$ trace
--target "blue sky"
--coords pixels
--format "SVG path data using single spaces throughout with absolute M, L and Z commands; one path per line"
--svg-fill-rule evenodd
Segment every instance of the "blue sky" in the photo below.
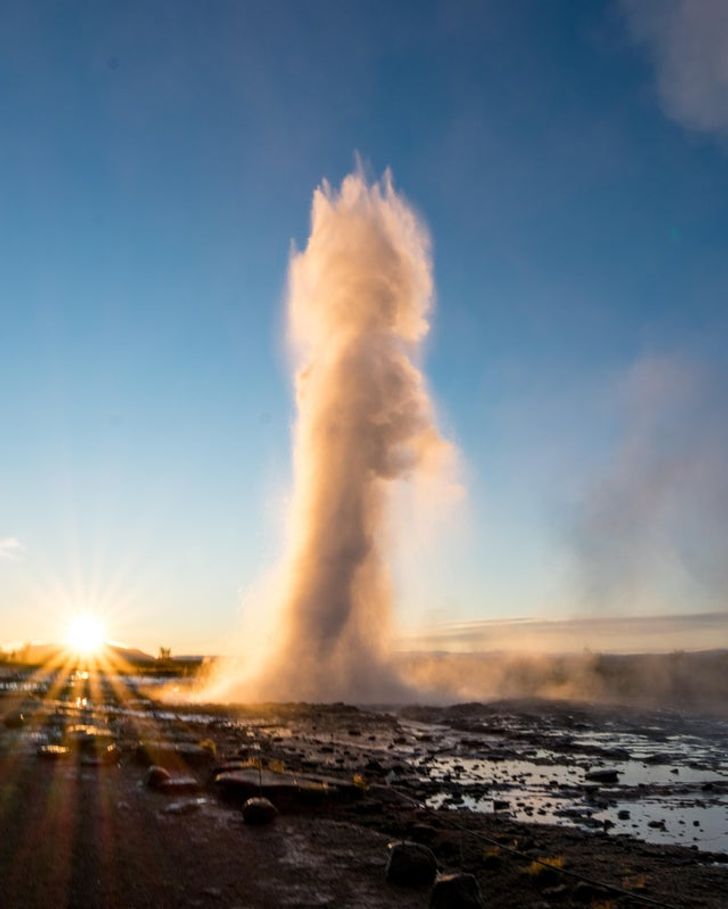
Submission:
M 219 650 L 281 548 L 281 521 L 289 475 L 290 387 L 282 339 L 282 302 L 290 243 L 305 244 L 311 193 L 323 177 L 339 182 L 359 152 L 374 175 L 391 165 L 397 185 L 422 214 L 433 236 L 438 308 L 426 367 L 447 431 L 461 449 L 468 491 L 467 513 L 445 543 L 399 571 L 399 615 L 404 624 L 590 612 L 702 612 L 725 609 L 726 521 L 711 503 L 727 503 L 724 370 L 728 287 L 728 77 L 720 63 L 728 49 L 728 23 L 717 2 L 689 14 L 682 3 L 458 2 L 149 2 L 5 2 L 0 11 L 0 383 L 0 639 L 46 638 L 78 606 L 106 611 L 115 637 L 145 646 Z M 636 493 L 667 459 L 672 478 L 644 504 Z M 688 512 L 690 529 L 676 531 L 676 516 Z

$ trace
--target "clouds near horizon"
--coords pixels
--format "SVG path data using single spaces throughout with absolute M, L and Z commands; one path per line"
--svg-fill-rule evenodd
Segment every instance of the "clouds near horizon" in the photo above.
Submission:
M 16 561 L 25 556 L 25 548 L 20 541 L 13 537 L 4 537 L 0 539 L 0 559 Z

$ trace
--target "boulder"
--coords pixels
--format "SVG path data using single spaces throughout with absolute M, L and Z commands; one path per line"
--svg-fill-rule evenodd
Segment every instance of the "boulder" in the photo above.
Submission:
M 274 821 L 278 814 L 278 811 L 273 803 L 265 797 L 254 797 L 248 799 L 244 804 L 242 808 L 243 820 L 247 825 L 256 826 L 261 826 L 269 824 Z
M 477 880 L 474 875 L 466 873 L 439 875 L 434 885 L 430 900 L 430 909 L 484 909 L 480 888 Z
M 144 780 L 146 786 L 153 789 L 159 789 L 163 783 L 171 779 L 171 775 L 168 770 L 158 765 L 152 765 L 148 767 L 145 775 Z
M 418 887 L 431 885 L 437 875 L 437 864 L 434 853 L 425 845 L 409 841 L 399 841 L 389 844 L 389 857 L 386 870 L 386 878 L 391 883 L 406 886 Z

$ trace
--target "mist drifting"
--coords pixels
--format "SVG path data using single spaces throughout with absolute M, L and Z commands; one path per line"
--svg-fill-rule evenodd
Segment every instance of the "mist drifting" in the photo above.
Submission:
M 401 696 L 405 692 L 389 659 L 392 593 L 388 568 L 388 520 L 396 482 L 431 470 L 446 457 L 449 447 L 440 436 L 419 359 L 434 299 L 429 238 L 421 221 L 394 188 L 389 174 L 370 185 L 359 171 L 346 177 L 338 191 L 325 183 L 314 192 L 310 236 L 305 249 L 291 256 L 287 303 L 288 327 L 294 373 L 297 414 L 293 442 L 293 489 L 288 550 L 276 586 L 273 623 L 268 635 L 263 663 L 253 679 L 235 681 L 234 695 L 270 699 L 370 701 Z

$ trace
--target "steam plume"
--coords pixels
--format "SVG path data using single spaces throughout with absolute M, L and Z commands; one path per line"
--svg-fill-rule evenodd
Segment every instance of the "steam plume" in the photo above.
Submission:
M 428 234 L 410 207 L 394 190 L 390 174 L 370 186 L 359 172 L 347 176 L 338 192 L 325 183 L 313 195 L 311 235 L 304 251 L 291 256 L 288 296 L 288 322 L 295 372 L 297 415 L 294 439 L 294 485 L 289 552 L 284 567 L 279 618 L 274 630 L 272 652 L 253 690 L 265 698 L 378 700 L 402 693 L 387 654 L 391 617 L 391 592 L 386 560 L 387 516 L 395 481 L 429 470 L 449 452 L 435 426 L 432 406 L 417 357 L 428 331 L 433 289 Z

